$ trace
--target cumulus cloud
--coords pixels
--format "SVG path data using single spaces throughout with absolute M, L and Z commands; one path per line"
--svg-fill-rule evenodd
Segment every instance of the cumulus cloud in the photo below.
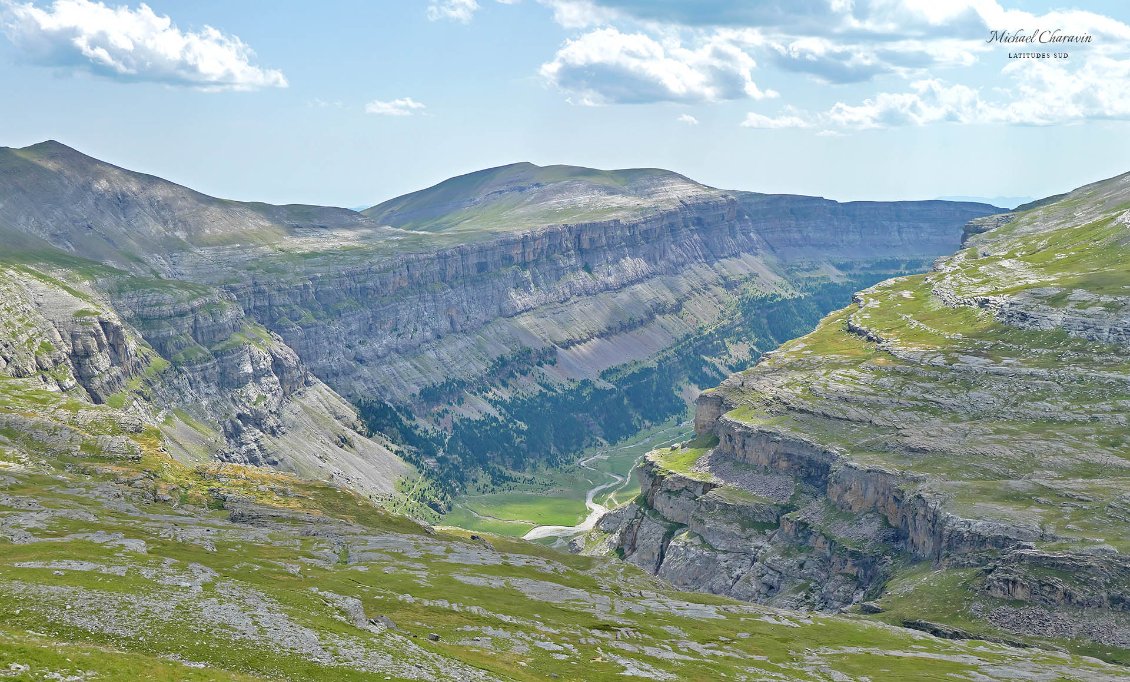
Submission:
M 430 21 L 451 20 L 466 24 L 471 21 L 475 13 L 479 8 L 478 0 L 430 0 L 426 10 L 426 16 Z
M 795 114 L 784 114 L 775 117 L 771 117 L 760 114 L 751 111 L 742 122 L 741 127 L 769 129 L 807 128 L 812 127 L 812 123 L 804 118 Z
M 1004 69 L 1016 79 L 1014 87 L 992 90 L 988 96 L 970 86 L 933 79 L 917 80 L 904 92 L 884 92 L 855 104 L 838 102 L 826 111 L 815 113 L 792 110 L 774 118 L 751 112 L 741 125 L 756 128 L 822 128 L 826 130 L 861 130 L 946 123 L 967 124 L 998 124 L 1036 126 L 1065 124 L 1096 119 L 1130 120 L 1130 61 L 1098 55 L 1084 61 L 1080 67 L 1071 69 L 1046 62 L 1017 62 Z
M 551 61 L 541 66 L 540 73 L 546 80 L 562 90 L 577 95 L 579 103 L 590 105 L 613 103 L 643 103 L 665 101 L 694 102 L 728 100 L 750 97 L 757 99 L 774 96 L 773 92 L 762 92 L 754 82 L 752 75 L 756 63 L 738 44 L 724 40 L 712 40 L 695 47 L 685 47 L 679 40 L 667 39 L 662 42 L 642 33 L 623 33 L 613 27 L 591 31 L 566 42 Z
M 683 114 L 677 117 L 677 121 L 688 125 L 695 126 L 699 125 L 699 120 L 695 117 L 691 115 L 687 114 Z
M 366 104 L 365 109 L 366 113 L 378 115 L 395 116 L 409 116 L 419 112 L 425 109 L 425 105 L 410 98 L 406 97 L 388 101 L 374 100 Z
M 753 83 L 754 58 L 771 68 L 805 75 L 825 83 L 848 84 L 876 81 L 885 84 L 882 91 L 864 100 L 841 97 L 809 111 L 786 108 L 775 115 L 754 111 L 740 125 L 752 128 L 811 128 L 826 135 L 849 130 L 952 123 L 978 124 L 1047 125 L 1097 119 L 1130 120 L 1130 24 L 1089 10 L 1030 11 L 1014 8 L 1020 0 L 769 0 L 754 2 L 716 0 L 538 0 L 551 8 L 559 25 L 588 31 L 568 42 L 540 72 L 548 80 L 586 104 L 669 101 L 698 102 L 776 96 Z M 1094 41 L 1071 51 L 1071 60 L 1013 60 L 998 71 L 965 69 L 989 58 L 1005 63 L 1003 46 L 986 43 L 990 31 L 1032 30 L 1037 27 L 1055 27 L 1067 34 L 1092 36 Z
M 857 105 L 849 105 L 839 102 L 820 117 L 826 123 L 836 127 L 860 129 L 893 127 L 911 125 L 923 125 L 939 122 L 972 123 L 989 121 L 991 108 L 982 101 L 977 91 L 964 85 L 948 85 L 936 78 L 912 83 L 910 92 L 882 93 Z
M 984 38 L 988 28 L 1050 25 L 1116 37 L 1126 37 L 1126 25 L 1101 14 L 1082 10 L 1057 10 L 1041 14 L 1006 8 L 997 0 L 866 0 L 759 0 L 755 2 L 734 2 L 730 0 L 574 0 L 541 0 L 554 8 L 557 17 L 593 25 L 631 19 L 665 25 L 704 28 L 759 27 L 777 35 L 840 37 L 850 41 L 866 37 L 867 41 L 909 38 L 917 40 L 941 37 Z
M 199 31 L 181 31 L 167 15 L 159 15 L 143 3 L 135 10 L 124 6 L 114 7 L 89 0 L 55 0 L 47 10 L 28 3 L 0 2 L 3 31 L 26 58 L 37 64 L 75 70 L 82 70 L 123 81 L 147 81 L 212 90 L 250 90 L 268 87 L 287 87 L 287 81 L 281 71 L 253 65 L 254 51 L 237 37 L 208 26 Z
M 762 0 L 742 2 L 731 0 L 697 0 L 690 2 L 683 0 L 540 0 L 554 9 L 556 18 L 572 20 L 574 26 L 590 26 L 605 22 L 612 18 L 631 18 L 649 22 L 699 27 L 739 27 L 776 25 L 786 20 L 793 22 L 806 18 L 816 22 L 829 12 L 829 0 Z
M 729 0 L 701 0 L 692 3 L 679 0 L 541 0 L 552 6 L 558 22 L 568 27 L 606 26 L 618 22 L 636 22 L 647 26 L 718 35 L 731 31 L 755 29 L 763 35 L 766 52 L 774 64 L 786 70 L 806 74 L 826 83 L 864 82 L 892 72 L 911 80 L 923 78 L 929 68 L 969 65 L 994 48 L 984 42 L 990 30 L 1014 30 L 1021 27 L 1056 26 L 1070 33 L 1089 33 L 1108 45 L 1125 45 L 1130 39 L 1130 25 L 1093 12 L 1078 10 L 1053 11 L 1041 14 L 1006 8 L 997 0 L 870 0 L 862 3 L 849 0 L 767 0 L 756 2 L 733 2 Z

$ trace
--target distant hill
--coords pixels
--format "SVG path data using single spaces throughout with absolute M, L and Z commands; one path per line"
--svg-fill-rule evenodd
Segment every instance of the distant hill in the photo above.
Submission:
M 451 178 L 431 187 L 389 200 L 362 212 L 379 222 L 401 228 L 431 232 L 516 230 L 550 224 L 573 223 L 631 217 L 676 206 L 681 202 L 716 197 L 723 193 L 670 171 L 658 169 L 601 170 L 565 165 L 539 166 L 523 162 L 483 170 Z
M 1035 197 L 1025 196 L 996 196 L 992 197 L 972 196 L 944 196 L 937 199 L 947 201 L 984 203 L 1003 208 L 1013 209 L 1021 205 L 1034 201 Z
M 341 227 L 368 223 L 362 215 L 346 209 L 303 205 L 278 206 L 218 199 L 149 174 L 132 171 L 90 157 L 57 141 L 51 140 L 22 148 L 0 148 L 0 237 L 10 244 L 33 246 L 47 244 L 97 260 L 128 267 L 149 255 L 163 255 L 202 246 L 240 242 L 272 242 L 283 238 L 295 227 Z

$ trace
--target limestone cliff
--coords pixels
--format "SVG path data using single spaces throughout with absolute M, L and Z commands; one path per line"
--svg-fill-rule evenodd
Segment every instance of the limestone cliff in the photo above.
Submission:
M 358 471 L 354 465 L 284 463 L 280 452 L 304 450 L 270 446 L 301 396 L 313 389 L 322 408 L 370 398 L 390 403 L 450 438 L 433 453 L 455 472 L 486 465 L 495 457 L 473 443 L 494 442 L 521 468 L 523 458 L 564 456 L 600 437 L 614 440 L 647 421 L 682 410 L 683 397 L 754 361 L 759 353 L 801 331 L 852 284 L 868 283 L 893 272 L 911 271 L 958 246 L 963 224 L 994 209 L 978 204 L 944 202 L 840 203 L 814 198 L 721 191 L 658 168 L 615 171 L 519 164 L 463 176 L 360 213 L 327 207 L 266 205 L 215 199 L 155 177 L 109 165 L 53 141 L 26 148 L 0 150 L 0 235 L 14 248 L 9 258 L 80 282 L 172 370 L 151 389 L 160 406 L 190 410 L 217 438 L 195 438 L 193 429 L 176 430 L 186 452 L 212 451 L 232 461 Z M 94 400 L 120 391 L 137 370 L 124 367 L 96 380 L 100 364 L 81 367 Z M 567 412 L 570 434 L 548 433 L 511 447 L 529 434 L 529 417 L 552 409 Z M 618 424 L 595 420 L 634 400 Z M 121 344 L 108 338 L 89 347 L 114 353 Z
M 179 289 L 154 282 L 117 277 L 114 288 L 131 285 L 131 294 L 112 299 L 74 276 L 74 271 L 37 265 L 0 264 L 0 380 L 3 384 L 0 446 L 19 459 L 50 453 L 130 454 L 127 439 L 111 442 L 84 436 L 87 417 L 99 404 L 116 408 L 129 429 L 155 428 L 170 453 L 188 463 L 203 463 L 212 459 L 268 465 L 345 484 L 371 496 L 388 496 L 407 467 L 382 444 L 367 438 L 354 410 L 304 368 L 296 354 L 273 335 L 244 318 L 235 304 L 220 305 L 221 298 L 200 289 Z M 37 396 L 41 390 L 67 397 L 67 411 L 47 410 Z
M 698 398 L 695 426 L 699 439 L 680 448 L 651 453 L 638 471 L 643 491 L 638 500 L 600 520 L 603 548 L 617 549 L 626 559 L 678 585 L 774 604 L 838 610 L 862 602 L 875 617 L 953 636 L 1067 640 L 1075 646 L 1130 647 L 1130 565 L 1122 554 L 1130 548 L 1126 407 L 1130 405 L 1130 367 L 1126 362 L 1129 293 L 1126 264 L 1129 176 L 1120 176 L 1010 216 L 973 225 L 965 248 L 924 275 L 893 279 L 857 294 L 853 306 L 828 316 L 816 331 L 787 345 Z

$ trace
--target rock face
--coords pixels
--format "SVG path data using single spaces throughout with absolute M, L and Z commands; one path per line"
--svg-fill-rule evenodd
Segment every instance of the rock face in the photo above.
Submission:
M 770 198 L 712 193 L 689 198 L 677 207 L 638 218 L 552 226 L 445 249 L 368 262 L 364 266 L 318 271 L 289 284 L 259 279 L 231 290 L 245 308 L 297 350 L 317 374 L 347 396 L 384 395 L 401 402 L 416 399 L 421 390 L 453 379 L 475 384 L 486 379 L 493 361 L 519 347 L 552 350 L 562 370 L 548 379 L 595 377 L 611 366 L 646 358 L 719 317 L 719 300 L 733 299 L 743 284 L 774 292 L 793 280 L 780 265 L 835 261 L 928 260 L 957 248 L 961 223 L 985 208 L 928 201 L 910 204 L 842 204 L 800 197 Z M 340 363 L 341 356 L 355 360 L 360 366 Z
M 247 318 L 235 303 L 203 288 L 176 288 L 122 277 L 113 286 L 131 285 L 128 293 L 115 287 L 111 296 L 78 282 L 63 284 L 67 273 L 30 265 L 12 266 L 0 263 L 0 367 L 4 380 L 0 428 L 8 429 L 0 444 L 18 458 L 81 453 L 133 458 L 141 453 L 122 436 L 92 436 L 74 420 L 100 404 L 121 410 L 120 423 L 131 434 L 150 428 L 163 432 L 166 448 L 183 462 L 198 463 L 212 459 L 270 466 L 343 483 L 370 496 L 389 496 L 397 479 L 408 471 L 404 464 L 382 444 L 367 437 L 354 409 L 313 376 L 283 341 Z M 70 397 L 70 411 L 48 411 L 44 392 Z
M 4 321 L 0 341 L 0 370 L 13 377 L 41 377 L 44 384 L 60 391 L 74 390 L 96 403 L 104 403 L 109 396 L 123 388 L 127 379 L 138 371 L 141 365 L 136 341 L 130 336 L 120 318 L 112 312 L 88 307 L 83 300 L 68 295 L 56 296 L 59 291 L 48 282 L 13 270 L 2 272 L 1 290 L 8 294 L 0 302 L 0 316 Z
M 1130 405 L 1130 367 L 1126 363 L 1130 297 L 1128 215 L 1130 175 L 1085 187 L 1021 213 L 972 225 L 965 248 L 927 274 L 890 280 L 858 294 L 852 307 L 828 316 L 814 333 L 793 341 L 698 398 L 695 422 L 698 439 L 674 451 L 654 451 L 638 469 L 642 496 L 600 521 L 600 551 L 611 549 L 673 584 L 772 604 L 836 610 L 870 599 L 868 613 L 891 622 L 924 622 L 942 631 L 1007 639 L 1050 638 L 1125 648 L 1130 639 L 1126 599 L 1130 578 L 1130 521 L 1126 407 Z
M 825 496 L 832 483 L 825 472 L 811 476 L 802 454 L 797 458 L 801 466 L 766 467 L 747 465 L 757 478 L 730 470 L 727 479 L 694 471 L 690 476 L 666 469 L 661 454 L 652 453 L 637 470 L 643 492 L 638 502 L 619 509 L 600 521 L 598 528 L 610 536 L 606 543 L 621 549 L 624 558 L 684 589 L 699 590 L 790 608 L 842 609 L 871 595 L 888 578 L 899 536 L 874 508 L 859 512 L 851 520 Z M 708 464 L 731 454 L 740 462 L 754 450 L 731 450 L 720 443 L 706 458 Z M 780 463 L 790 458 L 788 451 L 781 451 Z M 764 497 L 752 490 L 777 495 Z

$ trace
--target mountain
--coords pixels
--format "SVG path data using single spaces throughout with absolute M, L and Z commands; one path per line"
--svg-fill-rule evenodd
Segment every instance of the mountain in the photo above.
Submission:
M 153 176 L 122 169 L 83 154 L 54 140 L 19 149 L 0 148 L 0 183 L 5 201 L 0 206 L 0 236 L 7 240 L 19 239 L 27 245 L 46 244 L 129 269 L 140 261 L 155 259 L 154 268 L 172 253 L 210 245 L 278 241 L 299 227 L 343 227 L 365 224 L 363 216 L 345 209 L 297 205 L 283 206 L 242 203 L 217 199 Z
M 606 171 L 565 165 L 539 166 L 529 163 L 517 163 L 450 178 L 432 187 L 393 199 L 363 211 L 365 215 L 381 223 L 412 230 L 470 233 L 527 230 L 552 224 L 604 221 L 637 218 L 647 214 L 676 208 L 683 203 L 718 197 L 721 193 L 673 172 L 659 169 L 633 169 Z
M 380 431 L 445 491 L 433 506 L 483 472 L 496 481 L 534 466 L 563 461 L 601 439 L 612 441 L 685 410 L 687 397 L 755 361 L 760 353 L 810 328 L 824 313 L 847 301 L 850 292 L 894 274 L 918 270 L 957 247 L 967 220 L 997 211 L 986 205 L 939 202 L 833 202 L 818 198 L 719 191 L 664 170 L 615 171 L 521 164 L 470 174 L 357 214 L 346 209 L 242 203 L 212 198 L 172 183 L 101 162 L 52 141 L 2 154 L 0 226 L 11 246 L 2 258 L 14 268 L 30 268 L 94 299 L 161 362 L 170 364 L 169 391 L 139 392 L 134 367 L 113 384 L 117 400 L 156 403 L 155 414 L 186 414 L 209 431 L 208 447 L 189 437 L 199 429 L 163 426 L 198 460 L 210 451 L 229 461 L 280 466 L 347 480 L 376 495 L 392 491 L 383 473 L 398 471 L 383 440 L 379 466 L 341 444 L 373 442 L 363 434 Z M 311 430 L 280 427 L 285 420 L 321 423 L 329 412 L 350 421 L 347 403 L 360 404 L 367 424 L 314 449 L 276 443 L 279 434 Z M 312 417 L 287 392 L 309 384 L 336 395 Z M 69 319 L 54 328 L 62 338 L 71 333 Z M 551 409 L 562 416 L 551 423 L 538 417 Z
M 940 202 L 856 203 L 701 189 L 664 172 L 567 172 L 538 191 L 542 197 L 607 193 L 607 183 L 626 185 L 653 204 L 605 219 L 509 229 L 414 229 L 341 209 L 230 202 L 99 162 L 55 143 L 4 151 L 0 193 L 0 592 L 0 663 L 11 677 L 41 679 L 555 679 L 927 678 L 1115 680 L 1124 669 L 1077 653 L 1014 648 L 1005 641 L 950 641 L 854 614 L 793 613 L 719 596 L 683 593 L 627 563 L 567 554 L 534 544 L 432 526 L 392 512 L 435 517 L 452 490 L 491 475 L 501 480 L 684 409 L 688 398 L 844 305 L 851 291 L 893 274 L 919 270 L 968 235 L 977 244 L 994 234 L 967 221 L 996 212 L 992 206 Z M 1121 579 L 1101 550 L 1083 574 L 1090 582 Z M 495 212 L 554 216 L 545 198 Z M 453 207 L 492 201 L 476 189 L 450 195 Z M 660 487 L 652 484 L 643 500 L 612 518 L 661 514 L 642 506 Z M 736 509 L 754 494 L 730 487 L 715 495 Z M 722 411 L 730 383 L 699 401 Z M 1092 302 L 1081 301 L 1076 318 L 1101 319 Z M 699 426 L 708 439 L 716 420 L 704 406 Z M 757 530 L 770 522 L 740 518 L 737 526 Z M 1037 576 L 1058 579 L 1057 564 Z M 962 633 L 935 623 L 943 637 Z M 676 558 L 678 542 L 659 550 Z
M 223 289 L 174 277 L 181 255 L 205 253 L 210 246 L 248 239 L 282 240 L 294 229 L 365 222 L 363 217 L 340 209 L 236 203 L 215 199 L 152 176 L 132 172 L 93 159 L 54 141 L 25 148 L 0 150 L 0 307 L 4 312 L 0 335 L 0 370 L 5 378 L 0 446 L 23 458 L 72 446 L 97 451 L 101 443 L 76 416 L 92 405 L 114 405 L 141 427 L 159 432 L 166 448 L 182 462 L 199 463 L 218 459 L 269 465 L 306 475 L 341 481 L 366 494 L 384 497 L 392 495 L 397 479 L 411 472 L 383 440 L 369 438 L 353 407 L 314 376 L 282 339 L 245 315 L 233 297 Z M 42 390 L 68 396 L 69 410 L 39 410 Z
M 599 542 L 676 585 L 775 605 L 836 610 L 862 603 L 875 619 L 963 637 L 1009 639 L 1071 648 L 1113 660 L 1130 661 L 1130 563 L 1124 555 L 1130 547 L 1130 430 L 1125 419 L 1130 401 L 1130 210 L 1129 173 L 1007 214 L 972 221 L 962 248 L 927 273 L 891 279 L 856 294 L 853 304 L 826 317 L 815 331 L 785 345 L 698 398 L 695 423 L 698 439 L 682 447 L 650 454 L 640 472 L 643 492 L 638 501 L 602 519 Z

